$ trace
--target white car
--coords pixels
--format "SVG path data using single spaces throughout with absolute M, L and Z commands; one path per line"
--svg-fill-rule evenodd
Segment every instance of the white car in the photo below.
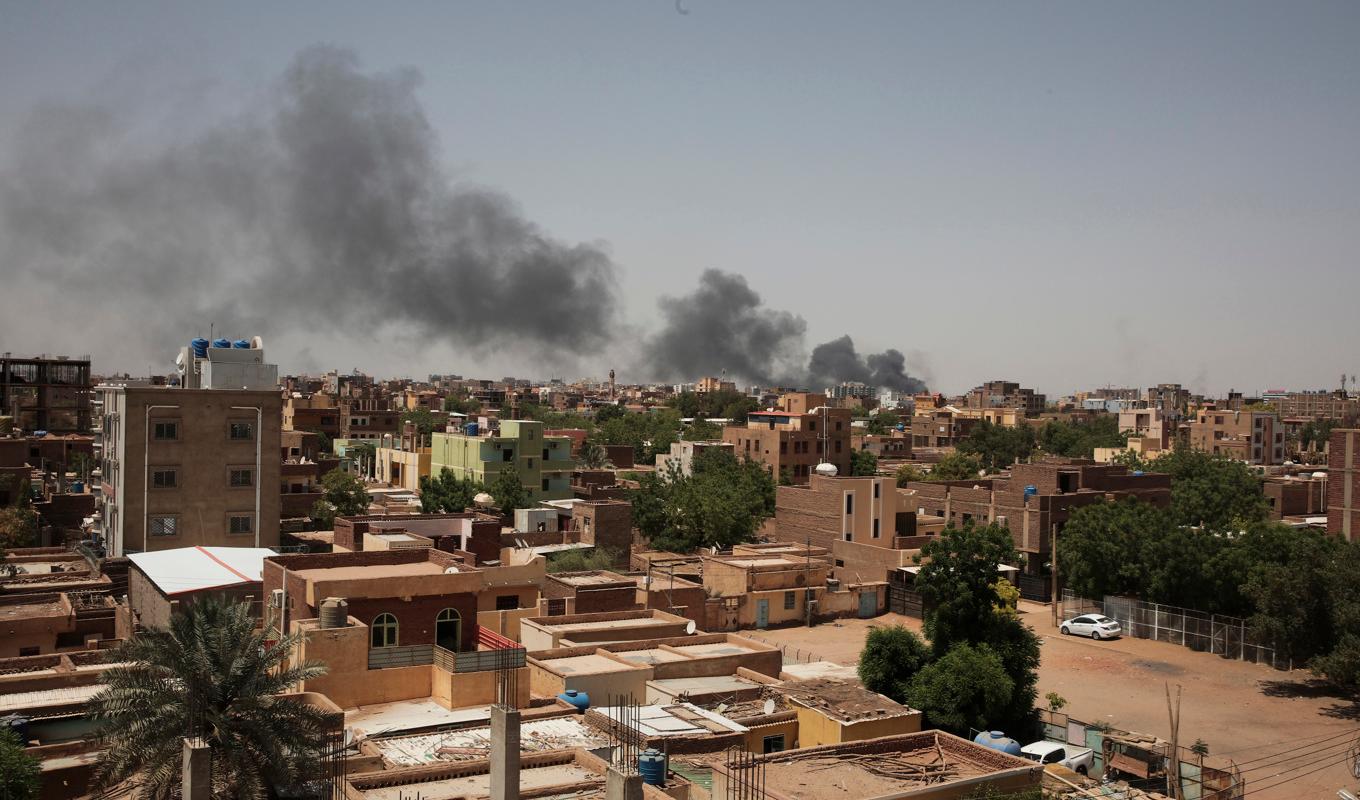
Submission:
M 1063 622 L 1060 627 L 1061 633 L 1065 635 L 1084 635 L 1096 640 L 1119 637 L 1122 631 L 1118 622 L 1105 616 L 1093 614 L 1088 614 L 1075 617 Z
M 1025 746 L 1021 750 L 1022 756 L 1030 760 L 1044 765 L 1059 764 L 1082 775 L 1087 775 L 1094 767 L 1094 753 L 1092 749 L 1060 744 L 1049 741 L 1038 741 Z

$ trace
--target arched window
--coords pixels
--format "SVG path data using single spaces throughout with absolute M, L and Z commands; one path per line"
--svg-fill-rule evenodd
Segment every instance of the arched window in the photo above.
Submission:
M 461 649 L 461 616 L 457 610 L 452 608 L 446 608 L 439 613 L 436 618 L 436 642 L 438 646 L 447 650 L 456 652 Z
M 376 617 L 371 626 L 371 648 L 393 647 L 398 645 L 398 622 L 395 616 L 389 613 L 383 613 Z

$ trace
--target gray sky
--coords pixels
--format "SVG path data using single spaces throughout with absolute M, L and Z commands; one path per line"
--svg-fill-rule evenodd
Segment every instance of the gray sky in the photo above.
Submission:
M 362 368 L 371 372 L 598 375 L 637 358 L 627 343 L 661 328 L 657 298 L 691 294 L 706 268 L 741 274 L 767 305 L 806 320 L 806 347 L 850 333 L 863 353 L 897 347 L 934 388 L 954 393 L 991 378 L 1015 379 L 1053 394 L 1097 386 L 1179 381 L 1206 391 L 1333 387 L 1340 372 L 1360 372 L 1348 335 L 1360 282 L 1360 3 L 853 3 L 730 2 L 619 3 L 285 3 L 0 3 L 0 153 L 13 153 L 16 134 L 38 104 L 99 102 L 115 95 L 128 109 L 184 107 L 184 115 L 147 117 L 145 137 L 173 144 L 205 114 L 229 115 L 274 85 L 300 51 L 319 42 L 352 48 L 366 73 L 413 68 L 423 77 L 416 94 L 439 144 L 439 160 L 457 184 L 495 188 L 556 242 L 601 244 L 618 268 L 621 341 L 549 358 L 518 347 L 469 349 L 402 328 L 261 331 L 284 369 Z M 155 312 L 115 302 L 94 310 L 54 302 L 65 288 L 25 269 L 27 255 L 0 244 L 0 346 L 19 352 L 92 352 L 98 369 L 165 370 L 180 340 L 155 347 L 135 331 Z M 99 330 L 79 323 L 88 309 Z

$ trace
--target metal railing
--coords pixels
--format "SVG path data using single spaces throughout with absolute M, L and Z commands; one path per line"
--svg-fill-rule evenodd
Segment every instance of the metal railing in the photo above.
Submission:
M 434 665 L 449 672 L 462 673 L 494 671 L 505 668 L 515 669 L 526 666 L 525 650 L 521 647 L 507 649 L 455 652 L 435 645 L 433 649 L 433 661 Z
M 393 647 L 370 648 L 368 656 L 368 666 L 369 670 L 376 669 L 428 665 L 432 663 L 434 658 L 433 650 L 435 646 L 425 644 Z

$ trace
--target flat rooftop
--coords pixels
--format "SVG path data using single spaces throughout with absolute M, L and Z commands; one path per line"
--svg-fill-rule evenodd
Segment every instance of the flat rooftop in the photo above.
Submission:
M 37 602 L 22 602 L 9 605 L 0 605 L 0 623 L 25 619 L 49 618 L 53 617 L 64 618 L 68 616 L 65 606 L 59 599 Z
M 546 660 L 541 662 L 552 671 L 564 675 L 575 675 L 596 674 L 627 671 L 632 668 L 627 665 L 601 655 L 589 654 L 583 655 Z
M 722 676 L 694 677 L 652 680 L 648 685 L 665 691 L 669 695 L 677 696 L 682 693 L 698 696 L 703 695 L 746 693 L 762 689 L 764 685 L 735 675 Z
M 770 567 L 802 567 L 808 565 L 803 561 L 781 556 L 761 556 L 757 557 L 722 558 L 720 563 L 747 568 Z M 825 566 L 821 564 L 817 566 Z
M 370 740 L 388 762 L 396 766 L 415 766 L 434 763 L 471 761 L 489 758 L 491 739 L 490 727 L 485 725 L 457 730 L 381 738 Z M 525 721 L 521 724 L 520 737 L 521 752 L 526 753 L 579 748 L 594 749 L 609 746 L 610 741 L 605 734 L 582 723 L 577 715 Z
M 590 572 L 553 574 L 548 577 L 564 584 L 579 587 L 604 586 L 630 582 L 629 578 L 606 571 L 594 571 Z
M 675 649 L 691 657 L 738 655 L 756 652 L 761 652 L 753 648 L 731 642 L 716 642 L 712 643 L 689 644 L 676 646 Z
M 871 719 L 893 717 L 921 713 L 865 688 L 860 683 L 830 679 L 814 679 L 803 681 L 787 682 L 778 689 L 791 700 L 807 707 L 816 709 L 826 716 L 845 722 L 856 722 Z
M 647 648 L 649 649 L 613 651 L 615 656 L 629 662 L 641 664 L 654 664 L 688 660 L 685 656 L 666 650 L 658 648 Z
M 549 621 L 542 623 L 543 627 L 560 631 L 575 631 L 606 630 L 611 628 L 657 626 L 674 626 L 678 620 L 643 616 L 636 616 L 621 619 L 574 622 L 568 622 L 557 625 Z
M 66 705 L 85 702 L 100 692 L 104 687 L 100 684 L 92 684 L 34 691 L 0 694 L 0 715 L 16 711 Z
M 638 707 L 638 718 L 637 731 L 643 736 L 649 738 L 660 738 L 748 732 L 746 727 L 717 713 L 703 709 L 688 703 L 676 703 L 664 705 L 646 705 Z M 618 707 L 599 707 L 592 710 L 610 720 L 617 720 L 622 709 Z
M 479 773 L 474 775 L 362 790 L 357 793 L 366 800 L 411 800 L 416 797 L 422 800 L 461 800 L 465 798 L 480 798 L 489 796 L 490 788 L 489 773 Z M 520 793 L 534 792 L 552 787 L 573 787 L 570 797 L 587 796 L 584 792 L 591 789 L 600 790 L 604 785 L 604 776 L 581 767 L 573 763 L 558 765 L 522 768 L 520 772 Z
M 423 698 L 359 707 L 345 711 L 345 726 L 353 730 L 356 736 L 362 735 L 373 737 L 389 733 L 426 730 L 441 727 L 481 723 L 490 719 L 489 706 L 477 706 L 450 710 L 440 705 L 431 698 Z
M 294 573 L 309 581 L 373 580 L 398 578 L 422 575 L 435 575 L 444 574 L 445 568 L 437 564 L 426 561 L 398 564 L 378 564 L 302 569 Z

